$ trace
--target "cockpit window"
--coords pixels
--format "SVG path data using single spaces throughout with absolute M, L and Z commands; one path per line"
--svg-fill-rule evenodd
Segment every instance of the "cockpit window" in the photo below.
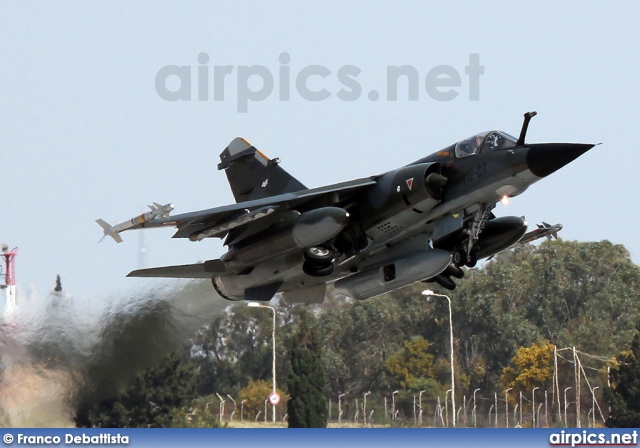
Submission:
M 484 134 L 479 134 L 461 141 L 456 144 L 455 151 L 456 157 L 459 158 L 468 156 L 476 154 L 479 152 L 486 133 L 482 133 Z
M 482 152 L 486 152 L 510 148 L 516 145 L 516 140 L 512 137 L 508 135 L 498 131 L 493 131 L 486 135 L 482 147 Z
M 465 157 L 483 152 L 487 152 L 510 148 L 516 145 L 516 139 L 508 134 L 498 131 L 487 132 L 482 133 L 456 143 L 455 152 L 457 158 Z

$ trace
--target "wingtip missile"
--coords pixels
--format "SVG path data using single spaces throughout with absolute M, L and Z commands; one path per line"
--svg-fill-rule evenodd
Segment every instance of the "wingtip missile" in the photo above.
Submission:
M 125 230 L 136 228 L 157 219 L 170 219 L 170 213 L 175 207 L 173 203 L 170 203 L 163 205 L 154 202 L 153 206 L 149 205 L 150 211 L 123 222 L 117 224 L 113 226 L 101 219 L 97 219 L 96 222 L 102 227 L 104 235 L 99 242 L 101 242 L 107 236 L 109 236 L 119 243 L 123 241 L 119 233 Z
M 550 240 L 552 239 L 557 239 L 559 231 L 563 228 L 562 224 L 550 225 L 546 222 L 542 222 L 542 224 L 538 224 L 536 229 L 532 231 L 525 234 L 517 244 L 518 245 L 523 245 L 534 241 L 540 238 L 544 237 Z

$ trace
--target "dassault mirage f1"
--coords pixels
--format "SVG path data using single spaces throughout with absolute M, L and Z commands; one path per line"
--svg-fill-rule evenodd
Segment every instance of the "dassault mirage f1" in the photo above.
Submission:
M 172 226 L 178 228 L 173 238 L 185 238 L 195 242 L 208 238 L 223 238 L 228 250 L 221 258 L 193 264 L 134 270 L 128 277 L 209 278 L 216 292 L 227 300 L 268 301 L 279 293 L 290 302 L 316 303 L 323 301 L 328 285 L 333 284 L 335 292 L 357 299 L 366 299 L 419 281 L 434 282 L 448 289 L 456 288 L 455 280 L 464 276 L 463 266 L 472 267 L 481 259 L 494 255 L 518 243 L 526 233 L 527 225 L 522 217 L 496 217 L 492 212 L 497 203 L 521 194 L 532 184 L 556 171 L 592 148 L 592 144 L 564 143 L 526 143 L 525 138 L 529 122 L 536 112 L 528 112 L 518 139 L 502 131 L 484 132 L 463 140 L 408 165 L 382 174 L 318 188 L 309 189 L 282 168 L 278 159 L 270 159 L 244 139 L 236 137 L 220 155 L 218 169 L 225 171 L 237 204 L 170 216 L 173 204 L 151 206 L 152 211 L 114 226 L 99 220 L 105 234 L 119 241 L 121 230 Z M 550 232 L 539 232 L 527 238 L 545 236 Z

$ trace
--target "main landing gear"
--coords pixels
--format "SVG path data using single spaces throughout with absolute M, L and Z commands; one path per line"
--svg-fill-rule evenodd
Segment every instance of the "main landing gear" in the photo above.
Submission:
M 303 253 L 305 261 L 302 266 L 303 272 L 308 275 L 316 277 L 322 277 L 330 275 L 333 273 L 333 265 L 332 263 L 336 256 L 336 251 L 328 245 L 320 245 L 318 246 L 313 246 L 305 249 Z
M 452 277 L 459 279 L 463 277 L 464 273 L 461 268 L 462 265 L 471 268 L 476 266 L 478 260 L 478 256 L 477 252 L 474 248 L 475 243 L 478 241 L 479 237 L 487 222 L 492 217 L 491 208 L 488 204 L 481 204 L 479 208 L 477 209 L 469 226 L 464 232 L 468 235 L 468 238 L 452 252 L 452 264 L 447 267 L 441 274 L 427 280 L 427 282 L 436 282 L 441 286 L 449 290 L 453 290 L 457 287 Z
M 481 205 L 476 211 L 468 229 L 464 230 L 468 237 L 464 243 L 454 251 L 452 261 L 456 267 L 465 266 L 472 268 L 476 266 L 478 260 L 477 253 L 474 247 L 488 220 L 492 218 L 491 210 L 493 207 L 486 203 Z
M 464 249 L 458 249 L 453 252 L 452 262 L 456 267 L 465 266 L 472 268 L 477 264 L 477 252 L 472 249 L 468 256 L 467 253 Z

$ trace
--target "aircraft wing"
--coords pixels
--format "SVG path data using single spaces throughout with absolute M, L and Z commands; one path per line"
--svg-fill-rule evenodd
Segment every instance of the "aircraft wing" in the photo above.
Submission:
M 205 262 L 186 265 L 167 266 L 163 267 L 141 269 L 130 272 L 126 277 L 151 277 L 174 278 L 211 278 L 215 274 L 220 275 L 225 273 L 226 269 L 223 262 L 219 260 L 210 260 Z
M 126 277 L 159 277 L 164 278 L 168 277 L 173 278 L 212 278 L 212 273 L 205 270 L 204 263 L 196 263 L 198 264 L 161 267 L 135 270 L 129 273 Z
M 362 178 L 346 182 L 313 189 L 309 189 L 219 207 L 176 215 L 167 220 L 157 220 L 146 223 L 141 227 L 159 227 L 174 226 L 179 229 L 172 238 L 189 238 L 195 241 L 208 237 L 223 237 L 231 230 L 237 227 L 243 226 L 273 214 L 292 210 L 310 201 L 330 196 L 330 202 L 335 204 L 365 187 L 377 184 L 373 178 Z

